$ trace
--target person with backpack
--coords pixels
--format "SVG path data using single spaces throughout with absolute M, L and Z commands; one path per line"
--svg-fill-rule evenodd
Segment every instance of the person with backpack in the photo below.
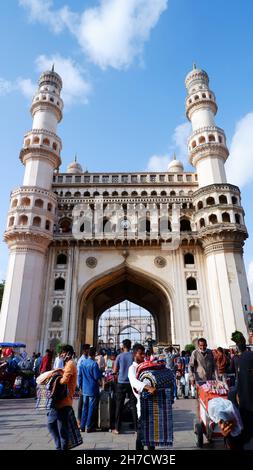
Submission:
M 75 441 L 77 433 L 73 432 L 73 428 L 78 430 L 76 421 L 72 405 L 77 382 L 77 369 L 73 360 L 74 350 L 71 345 L 63 345 L 61 355 L 64 362 L 64 368 L 62 371 L 62 376 L 59 380 L 59 385 L 67 385 L 67 393 L 65 397 L 55 402 L 54 407 L 51 408 L 48 414 L 48 429 L 54 440 L 56 449 L 59 450 L 67 450 L 70 446 L 70 441 Z M 52 371 L 52 376 L 55 374 L 59 375 L 59 369 Z M 72 443 L 72 448 L 76 445 Z M 70 435 L 72 431 L 73 435 Z

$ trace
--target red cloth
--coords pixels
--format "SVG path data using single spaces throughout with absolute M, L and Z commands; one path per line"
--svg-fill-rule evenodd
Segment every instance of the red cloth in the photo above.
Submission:
M 144 370 L 160 370 L 165 368 L 166 366 L 167 365 L 163 362 L 155 361 L 148 361 L 141 363 L 137 368 L 136 375 L 138 379 L 140 375 Z
M 207 411 L 208 409 L 208 402 L 214 398 L 223 397 L 221 398 L 227 399 L 227 395 L 219 395 L 203 389 L 197 383 L 197 393 L 198 399 L 200 399 L 203 403 Z
M 52 368 L 52 356 L 50 355 L 45 355 L 42 359 L 40 370 L 40 373 L 43 373 L 51 370 Z

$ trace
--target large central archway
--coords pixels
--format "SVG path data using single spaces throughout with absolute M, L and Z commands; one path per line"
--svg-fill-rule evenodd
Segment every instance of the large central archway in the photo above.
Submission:
M 97 338 L 99 318 L 104 311 L 113 306 L 125 300 L 128 300 L 142 307 L 151 313 L 155 321 L 157 336 L 157 342 L 164 344 L 172 344 L 171 311 L 171 299 L 169 293 L 166 288 L 161 282 L 145 273 L 134 270 L 127 266 L 123 266 L 113 271 L 107 272 L 95 278 L 84 286 L 79 296 L 79 316 L 77 328 L 77 349 L 84 342 L 92 344 L 96 344 Z

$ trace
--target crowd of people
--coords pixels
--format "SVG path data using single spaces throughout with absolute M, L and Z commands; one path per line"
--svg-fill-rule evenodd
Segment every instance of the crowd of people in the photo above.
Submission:
M 137 344 L 132 347 L 130 339 L 124 340 L 120 351 L 99 350 L 88 344 L 83 345 L 82 354 L 78 360 L 72 345 L 63 345 L 56 356 L 48 349 L 43 357 L 40 353 L 34 353 L 30 359 L 24 351 L 21 355 L 15 354 L 12 350 L 8 366 L 10 370 L 14 370 L 17 366 L 28 367 L 34 371 L 35 376 L 39 378 L 47 373 L 48 377 L 59 376 L 58 384 L 66 387 L 65 394 L 59 396 L 54 405 L 48 413 L 48 428 L 54 439 L 56 449 L 67 449 L 69 426 L 69 420 L 73 418 L 73 400 L 74 394 L 78 399 L 77 424 L 81 432 L 93 432 L 98 430 L 98 414 L 100 390 L 104 386 L 105 378 L 109 372 L 111 379 L 111 388 L 114 398 L 114 407 L 112 431 L 116 435 L 120 433 L 122 428 L 122 413 L 126 398 L 129 398 L 128 407 L 131 412 L 133 427 L 137 432 L 136 447 L 137 451 L 143 449 L 141 434 L 140 418 L 141 414 L 140 403 L 140 394 L 144 390 L 151 394 L 155 394 L 156 390 L 137 379 L 136 371 L 140 363 L 145 361 L 160 360 L 166 362 L 166 366 L 174 375 L 174 399 L 185 398 L 196 398 L 196 384 L 202 384 L 211 380 L 230 381 L 230 391 L 229 398 L 239 411 L 243 425 L 243 430 L 240 436 L 235 439 L 232 434 L 233 422 L 218 423 L 229 448 L 242 448 L 246 445 L 253 448 L 253 352 L 248 351 L 244 340 L 232 350 L 225 350 L 220 347 L 214 350 L 208 349 L 207 342 L 204 338 L 199 338 L 195 349 L 191 352 L 186 350 L 180 352 L 178 348 L 171 346 L 159 351 L 151 349 L 145 350 L 143 345 Z

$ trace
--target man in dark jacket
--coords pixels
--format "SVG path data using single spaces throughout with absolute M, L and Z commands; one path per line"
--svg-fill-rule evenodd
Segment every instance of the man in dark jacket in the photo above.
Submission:
M 238 391 L 239 409 L 243 424 L 244 430 L 245 439 L 244 450 L 253 450 L 253 352 L 245 350 L 239 357 L 238 370 Z

